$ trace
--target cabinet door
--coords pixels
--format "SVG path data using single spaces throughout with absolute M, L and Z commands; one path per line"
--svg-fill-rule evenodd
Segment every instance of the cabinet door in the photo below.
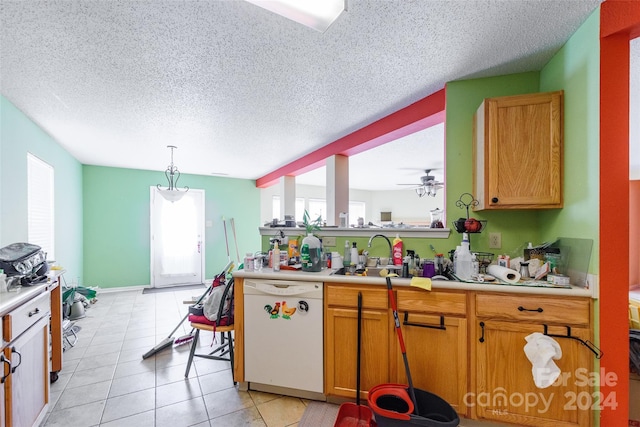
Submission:
M 351 398 L 356 398 L 357 344 L 357 308 L 328 308 L 325 323 L 325 376 L 326 394 Z M 389 351 L 390 323 L 388 311 L 366 309 L 362 310 L 361 372 L 361 396 L 364 400 L 369 389 L 376 385 L 389 382 Z
M 477 116 L 474 156 L 476 197 L 481 201 L 475 209 L 561 208 L 563 203 L 562 190 L 563 171 L 562 144 L 563 140 L 562 107 L 562 92 L 543 93 L 486 99 Z
M 32 326 L 24 333 L 10 344 L 9 348 L 12 365 L 14 369 L 9 377 L 10 401 L 9 407 L 10 421 L 6 424 L 14 426 L 30 426 L 39 424 L 46 413 L 49 397 L 49 381 L 48 356 L 49 344 L 48 315 Z
M 405 342 L 406 352 L 414 387 L 436 394 L 451 404 L 458 413 L 466 415 L 467 409 L 464 403 L 464 397 L 467 392 L 467 363 L 468 359 L 467 342 L 467 319 L 448 316 L 443 316 L 442 325 L 440 316 L 408 312 L 407 322 L 403 322 L 402 331 Z M 398 378 L 397 382 L 403 384 L 408 383 L 403 359 L 398 345 L 398 353 L 396 358 Z
M 593 374 L 593 354 L 578 341 L 565 338 L 555 338 L 562 350 L 562 357 L 554 362 L 561 370 L 561 376 L 553 385 L 544 389 L 537 388 L 533 380 L 531 363 L 524 353 L 525 337 L 534 332 L 542 332 L 542 325 L 484 320 L 480 320 L 476 326 L 478 340 L 476 344 L 477 356 L 476 365 L 477 393 L 472 397 L 468 397 L 466 403 L 476 406 L 477 416 L 481 418 L 539 427 L 587 427 L 591 425 L 592 419 L 598 404 L 609 404 L 601 400 L 597 392 L 593 394 L 589 384 Z M 590 339 L 588 328 L 572 328 L 571 335 L 585 340 Z M 566 327 L 549 327 L 549 334 L 566 334 Z

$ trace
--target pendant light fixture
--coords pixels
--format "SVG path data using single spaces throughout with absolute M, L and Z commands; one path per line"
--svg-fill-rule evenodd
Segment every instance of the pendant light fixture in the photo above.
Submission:
M 175 146 L 169 145 L 166 147 L 171 149 L 171 162 L 165 171 L 165 175 L 168 181 L 169 185 L 166 189 L 161 188 L 160 184 L 157 185 L 158 191 L 167 201 L 174 202 L 180 200 L 190 188 L 185 186 L 183 192 L 177 188 L 177 182 L 180 176 L 180 173 L 178 169 L 173 163 L 173 150 L 178 148 Z

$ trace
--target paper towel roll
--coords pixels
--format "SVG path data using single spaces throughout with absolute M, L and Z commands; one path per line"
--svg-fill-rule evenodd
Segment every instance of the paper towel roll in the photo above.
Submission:
M 508 283 L 516 283 L 520 280 L 521 276 L 518 272 L 512 269 L 501 266 L 495 265 L 489 265 L 487 268 L 487 273 L 497 278 L 498 279 Z

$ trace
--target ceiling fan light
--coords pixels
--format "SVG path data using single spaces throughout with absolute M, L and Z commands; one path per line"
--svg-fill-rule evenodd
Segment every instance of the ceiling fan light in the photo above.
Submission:
M 424 186 L 422 186 L 415 189 L 416 194 L 420 197 L 424 197 L 423 196 L 428 193 L 427 192 Z

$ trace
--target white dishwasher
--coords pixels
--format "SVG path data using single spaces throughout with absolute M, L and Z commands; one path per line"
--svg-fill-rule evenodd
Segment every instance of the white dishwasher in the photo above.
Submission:
M 289 394 L 295 395 L 296 390 L 323 394 L 323 283 L 254 279 L 246 278 L 244 282 L 244 343 L 245 379 L 252 390 L 273 391 L 274 387 L 289 389 Z

